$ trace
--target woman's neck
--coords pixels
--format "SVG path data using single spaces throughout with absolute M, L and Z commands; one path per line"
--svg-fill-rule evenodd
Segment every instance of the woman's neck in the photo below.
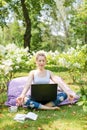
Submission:
M 37 68 L 38 71 L 41 72 L 45 71 L 45 69 L 43 68 L 39 69 L 41 68 Z
M 45 69 L 37 69 L 37 73 L 39 77 L 45 77 L 46 75 L 47 74 Z

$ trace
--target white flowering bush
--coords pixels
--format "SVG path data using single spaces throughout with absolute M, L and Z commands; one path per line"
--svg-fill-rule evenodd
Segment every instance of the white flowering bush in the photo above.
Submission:
M 28 49 L 19 48 L 14 44 L 9 44 L 5 46 L 0 45 L 0 81 L 3 81 L 3 83 L 9 81 L 17 71 L 21 71 L 25 70 L 29 63 L 29 56 Z
M 14 44 L 9 44 L 5 46 L 1 45 L 0 46 L 0 82 L 6 84 L 4 83 L 10 80 L 11 80 L 16 72 L 22 72 L 26 70 L 27 72 L 35 68 L 35 52 L 32 52 L 32 54 L 28 53 L 28 48 L 19 48 Z M 78 45 L 76 49 L 72 48 L 69 48 L 67 52 L 59 53 L 58 51 L 52 52 L 53 51 L 46 52 L 47 58 L 47 66 L 49 69 L 49 66 L 58 67 L 64 67 L 68 69 L 72 78 L 74 82 L 75 80 L 76 82 L 77 78 L 81 77 L 82 70 L 83 72 L 87 71 L 87 45 L 83 45 L 85 46 L 79 47 Z
M 75 80 L 78 79 L 81 77 L 81 74 L 84 70 L 86 73 L 87 67 L 86 65 L 87 61 L 87 56 L 86 58 L 87 54 L 87 48 L 86 50 L 87 46 L 86 44 L 85 46 L 79 47 L 79 45 L 76 49 L 72 48 L 69 48 L 67 52 L 63 52 L 60 56 L 58 60 L 58 64 L 61 66 L 67 67 L 69 71 L 71 76 L 72 76 L 73 81 L 77 81 Z
M 57 65 L 57 60 L 60 54 L 57 50 L 55 52 L 49 51 L 50 52 L 46 52 L 47 60 L 47 65 L 50 65 L 48 66 L 53 65 Z

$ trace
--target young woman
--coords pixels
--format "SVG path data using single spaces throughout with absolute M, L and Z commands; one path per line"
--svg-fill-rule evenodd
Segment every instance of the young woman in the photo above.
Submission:
M 73 94 L 71 94 L 67 85 L 63 82 L 61 78 L 54 75 L 50 70 L 46 70 L 45 68 L 46 62 L 46 56 L 44 52 L 45 51 L 38 51 L 36 54 L 36 64 L 37 68 L 36 70 L 32 70 L 29 74 L 29 77 L 27 82 L 21 94 L 16 100 L 18 106 L 20 106 L 24 104 L 29 107 L 39 109 L 45 109 L 50 110 L 59 109 L 59 107 L 57 105 L 61 102 L 63 101 L 68 97 L 71 102 L 73 101 L 76 96 L 76 95 L 73 91 Z M 64 92 L 58 93 L 57 98 L 55 101 L 50 101 L 52 102 L 47 103 L 44 105 L 40 103 L 33 101 L 30 97 L 26 97 L 26 94 L 30 87 L 32 83 L 32 82 L 36 84 L 47 83 L 49 84 L 50 80 L 50 79 L 55 83 L 57 83 L 63 91 Z

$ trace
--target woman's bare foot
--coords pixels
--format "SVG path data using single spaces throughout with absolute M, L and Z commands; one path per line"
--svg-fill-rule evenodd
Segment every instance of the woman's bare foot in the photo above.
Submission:
M 60 107 L 52 107 L 54 111 L 55 110 L 60 110 Z
M 39 108 L 39 109 L 48 110 L 60 110 L 60 108 L 58 107 L 51 107 L 43 105 L 42 104 Z

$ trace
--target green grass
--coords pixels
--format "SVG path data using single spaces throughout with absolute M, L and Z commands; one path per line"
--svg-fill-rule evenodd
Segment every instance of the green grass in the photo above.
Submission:
M 56 110 L 54 111 L 50 110 L 45 111 L 39 110 L 23 109 L 19 109 L 17 113 L 11 113 L 9 112 L 7 107 L 2 107 L 0 111 L 1 111 L 0 114 L 0 130 L 22 130 L 20 129 L 25 130 L 75 130 L 73 129 L 78 130 L 87 130 L 87 113 L 84 113 L 81 107 L 80 107 L 76 105 L 71 105 L 73 106 L 67 105 L 69 106 L 62 106 L 60 110 Z M 18 113 L 26 113 L 30 112 L 31 111 L 37 114 L 38 116 L 37 120 L 35 121 L 31 120 L 27 120 L 23 122 L 25 123 L 15 122 L 17 121 L 13 120 L 14 116 Z
M 11 113 L 9 112 L 8 107 L 4 106 L 4 104 L 3 103 L 1 107 L 0 105 L 0 130 L 87 130 L 87 113 L 84 112 L 82 108 L 83 107 L 79 107 L 77 104 L 71 105 L 63 106 L 59 107 L 62 109 L 58 110 L 34 110 L 26 108 L 19 108 L 17 112 L 17 113 Z M 37 120 L 35 121 L 31 120 L 27 120 L 22 123 L 18 122 L 13 119 L 18 112 L 19 113 L 26 113 L 30 112 L 31 111 L 37 114 L 38 116 Z M 62 77 L 67 84 L 69 84 L 72 89 L 77 92 L 78 90 L 79 92 L 79 84 L 73 84 L 72 79 L 70 77 L 69 73 L 64 71 L 63 73 L 63 71 L 56 73 L 54 70 L 54 73 Z M 2 95 L 4 96 L 0 95 L 0 101 L 2 101 L 2 102 L 6 100 L 6 94 L 4 94 Z M 16 77 L 26 75 L 27 75 L 27 73 L 23 73 L 19 74 L 19 73 L 14 76 Z M 2 98 L 3 100 L 3 101 L 1 100 Z

